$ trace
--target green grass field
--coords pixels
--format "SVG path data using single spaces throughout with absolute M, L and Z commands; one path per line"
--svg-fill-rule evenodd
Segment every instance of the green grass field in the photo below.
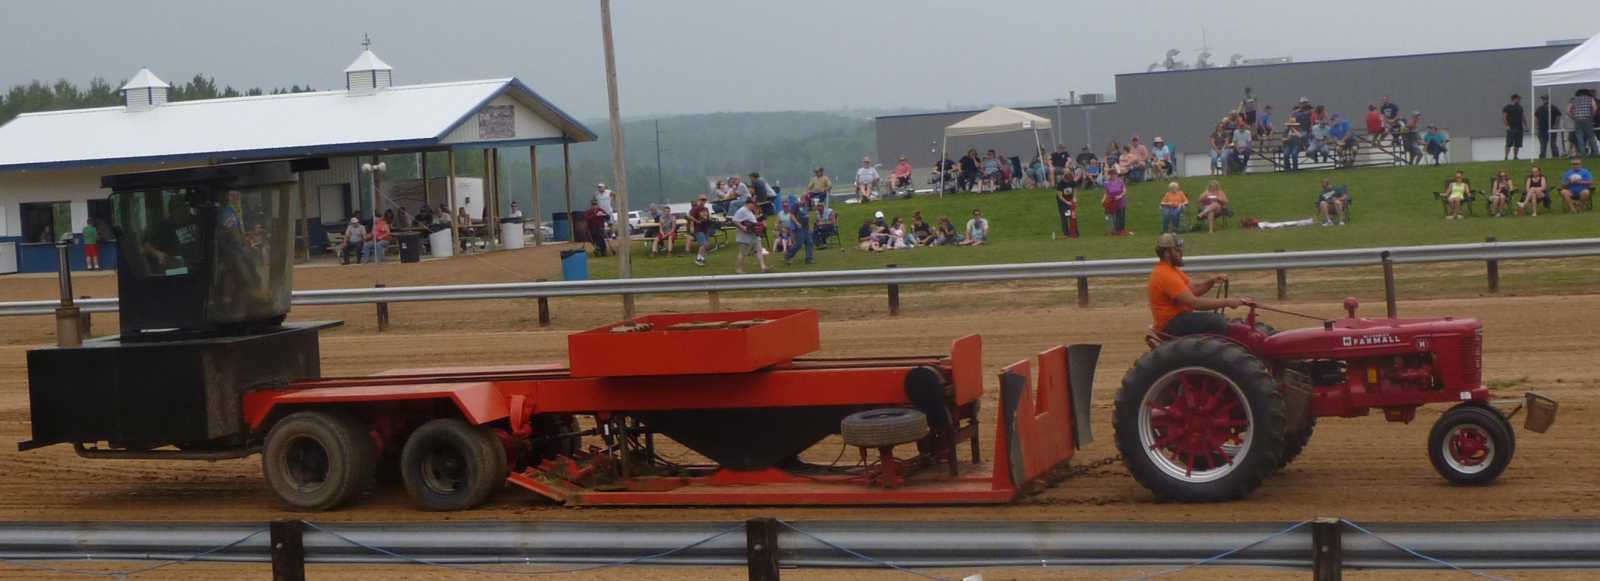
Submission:
M 1517 162 L 1485 162 L 1446 165 L 1262 174 L 1217 178 L 1229 196 L 1236 218 L 1252 217 L 1264 221 L 1284 221 L 1312 217 L 1320 178 L 1348 185 L 1353 200 L 1350 225 L 1339 227 L 1303 227 L 1268 231 L 1244 230 L 1234 225 L 1211 234 L 1200 232 L 1184 234 L 1190 256 L 1259 252 L 1480 242 L 1490 235 L 1501 241 L 1590 237 L 1600 233 L 1600 214 L 1567 215 L 1556 200 L 1551 210 L 1536 217 L 1487 218 L 1483 200 L 1478 203 L 1477 216 L 1457 221 L 1443 221 L 1440 203 L 1431 195 L 1458 170 L 1465 171 L 1476 189 L 1487 190 L 1494 171 L 1508 170 L 1519 188 L 1531 162 Z M 818 253 L 815 265 L 783 265 L 776 255 L 767 257 L 775 272 L 874 268 L 892 264 L 907 267 L 1071 260 L 1080 255 L 1092 260 L 1151 256 L 1160 221 L 1158 202 L 1166 183 L 1145 182 L 1129 189 L 1128 237 L 1107 237 L 1099 203 L 1101 189 L 1080 193 L 1082 238 L 1051 239 L 1060 229 L 1052 190 L 1023 190 L 979 195 L 967 193 L 862 204 L 836 204 L 844 237 L 849 242 L 864 219 L 876 211 L 906 218 L 919 209 L 930 222 L 947 215 L 960 229 L 976 207 L 991 221 L 991 242 L 986 246 L 921 248 L 873 253 L 835 247 Z M 713 252 L 706 267 L 698 267 L 680 250 L 673 258 L 648 256 L 641 243 L 634 243 L 634 276 L 710 275 L 732 273 L 733 248 Z M 598 277 L 615 277 L 615 257 L 591 259 L 591 272 Z M 1177 179 L 1191 200 L 1196 200 L 1211 177 Z M 1540 165 L 1555 184 L 1568 162 L 1548 159 Z

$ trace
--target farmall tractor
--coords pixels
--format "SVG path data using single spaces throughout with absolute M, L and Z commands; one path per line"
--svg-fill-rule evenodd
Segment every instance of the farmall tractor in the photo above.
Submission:
M 1519 399 L 1494 400 L 1482 381 L 1483 324 L 1471 318 L 1401 319 L 1392 315 L 1378 320 L 1356 317 L 1357 303 L 1352 297 L 1343 303 L 1349 318 L 1321 321 L 1321 326 L 1277 332 L 1257 319 L 1258 309 L 1314 319 L 1320 318 L 1249 303 L 1247 318 L 1230 322 L 1225 336 L 1207 335 L 1173 338 L 1153 332 L 1145 337 L 1150 348 L 1125 375 L 1115 403 L 1115 441 L 1131 474 L 1160 499 L 1198 502 L 1232 500 L 1247 496 L 1269 475 L 1293 461 L 1311 440 L 1318 417 L 1365 417 L 1376 407 L 1388 421 L 1410 422 L 1421 405 L 1456 403 L 1434 423 L 1426 448 L 1434 468 L 1451 484 L 1489 484 L 1507 468 L 1516 446 L 1511 418 L 1526 407 L 1525 428 L 1543 433 L 1555 419 L 1556 402 L 1532 392 Z

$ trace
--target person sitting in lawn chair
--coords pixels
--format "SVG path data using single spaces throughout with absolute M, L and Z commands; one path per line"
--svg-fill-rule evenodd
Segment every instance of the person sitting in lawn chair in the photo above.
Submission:
M 1325 178 L 1321 180 L 1321 191 L 1318 195 L 1317 207 L 1322 219 L 1322 226 L 1331 226 L 1336 223 L 1341 226 L 1346 224 L 1349 201 L 1347 186 L 1333 186 L 1329 180 Z M 1338 222 L 1333 222 L 1336 217 Z
M 1448 205 L 1448 211 L 1445 220 L 1459 220 L 1464 217 L 1461 213 L 1463 206 L 1468 203 L 1473 194 L 1470 182 L 1464 175 L 1463 171 L 1456 171 L 1454 179 L 1447 183 L 1445 191 L 1441 193 Z
M 1550 201 L 1548 195 L 1548 183 L 1539 166 L 1533 165 L 1526 180 L 1523 198 L 1517 206 L 1517 213 L 1527 213 L 1536 217 L 1541 203 L 1546 209 L 1550 209 Z
M 1489 199 L 1489 214 L 1493 217 L 1500 217 L 1506 215 L 1511 200 L 1517 191 L 1513 186 L 1508 171 L 1500 170 L 1492 181 Z
M 1591 197 L 1591 191 L 1593 187 L 1593 178 L 1590 171 L 1582 167 L 1580 158 L 1574 156 L 1570 163 L 1571 167 L 1564 175 L 1562 181 L 1564 189 L 1563 199 L 1569 212 L 1576 213 L 1583 211 Z
M 1199 209 L 1195 217 L 1206 222 L 1208 232 L 1214 233 L 1216 220 L 1220 216 L 1231 213 L 1228 209 L 1229 200 L 1218 181 L 1212 179 L 1199 199 Z

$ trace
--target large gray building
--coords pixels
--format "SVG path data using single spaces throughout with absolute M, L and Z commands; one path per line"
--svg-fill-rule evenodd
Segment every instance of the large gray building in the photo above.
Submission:
M 1021 108 L 1054 121 L 1056 126 L 1045 147 L 1058 141 L 1076 152 L 1087 143 L 1099 155 L 1111 139 L 1123 143 L 1136 134 L 1147 142 L 1160 135 L 1179 150 L 1186 175 L 1206 174 L 1207 136 L 1221 116 L 1240 102 L 1244 86 L 1252 88 L 1261 105 L 1275 106 L 1274 124 L 1281 127 L 1284 111 L 1302 96 L 1350 119 L 1360 129 L 1368 106 L 1388 94 L 1406 112 L 1421 111 L 1425 123 L 1439 125 L 1452 135 L 1452 161 L 1499 158 L 1504 137 L 1500 112 L 1513 92 L 1524 95 L 1524 106 L 1530 114 L 1537 101 L 1528 96 L 1531 71 L 1545 67 L 1573 47 L 1572 43 L 1543 46 L 1173 71 L 1122 74 L 1115 77 L 1115 103 Z M 975 110 L 886 116 L 876 118 L 877 156 L 882 160 L 905 154 L 920 169 L 933 165 L 944 127 L 979 111 Z M 1032 134 L 1014 134 L 951 139 L 951 159 L 970 148 L 991 149 L 1027 158 L 1033 147 Z M 1556 88 L 1553 101 L 1564 105 L 1574 88 Z M 1537 141 L 1529 137 L 1526 144 L 1537 155 Z

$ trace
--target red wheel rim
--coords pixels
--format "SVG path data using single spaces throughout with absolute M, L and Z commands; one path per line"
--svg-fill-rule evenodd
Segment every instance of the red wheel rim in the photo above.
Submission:
M 1141 443 L 1154 464 L 1170 476 L 1188 482 L 1206 482 L 1226 476 L 1248 452 L 1252 440 L 1250 430 L 1253 418 L 1242 388 L 1225 376 L 1208 368 L 1191 367 L 1174 371 L 1161 378 L 1147 392 L 1141 406 L 1139 423 Z
M 1480 426 L 1472 424 L 1464 424 L 1453 427 L 1446 435 L 1443 442 L 1446 461 L 1454 470 L 1464 473 L 1475 473 L 1486 469 L 1495 455 L 1494 445 L 1487 431 Z

